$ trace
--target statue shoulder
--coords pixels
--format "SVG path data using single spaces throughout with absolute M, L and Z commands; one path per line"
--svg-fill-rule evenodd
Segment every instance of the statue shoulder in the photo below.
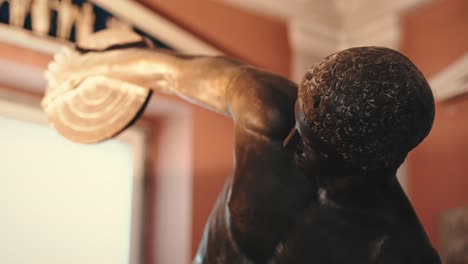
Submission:
M 273 140 L 283 140 L 288 134 L 295 124 L 294 111 L 294 106 L 297 96 L 297 84 L 280 75 L 250 67 L 245 67 L 237 77 L 232 82 L 229 88 L 228 93 L 231 101 L 230 110 L 236 125 L 254 132 Z

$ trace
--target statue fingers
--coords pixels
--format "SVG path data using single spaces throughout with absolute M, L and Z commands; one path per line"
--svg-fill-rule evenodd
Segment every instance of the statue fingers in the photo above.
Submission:
M 71 47 L 67 46 L 64 46 L 61 50 L 54 55 L 54 61 L 60 63 L 69 59 L 70 58 L 74 58 L 80 55 L 80 54 Z
M 72 65 L 73 61 L 70 57 L 61 53 L 57 53 L 54 57 L 54 60 L 48 64 L 47 70 L 45 71 L 45 75 L 46 79 L 49 83 L 52 82 L 58 82 L 61 80 L 67 79 L 70 74 L 77 72 L 72 69 Z
M 57 98 L 61 97 L 68 92 L 73 90 L 80 85 L 80 82 L 84 79 L 75 77 L 70 77 L 65 80 L 58 80 L 52 77 L 52 78 L 47 76 L 51 73 L 46 71 L 46 77 L 48 80 L 48 85 L 46 88 L 45 95 L 41 102 L 41 106 L 45 109 Z

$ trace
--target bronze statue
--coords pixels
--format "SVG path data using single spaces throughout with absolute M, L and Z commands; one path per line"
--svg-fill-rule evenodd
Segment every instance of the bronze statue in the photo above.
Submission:
M 194 263 L 415 263 L 440 263 L 438 255 L 431 245 L 414 211 L 396 178 L 396 171 L 410 150 L 419 144 L 431 130 L 434 116 L 434 100 L 429 86 L 422 74 L 405 56 L 391 49 L 376 47 L 353 48 L 330 55 L 309 70 L 300 85 L 279 76 L 225 57 L 192 56 L 148 48 L 147 42 L 136 34 L 108 31 L 97 34 L 77 45 L 77 49 L 57 56 L 48 73 L 49 85 L 43 105 L 51 123 L 66 137 L 82 142 L 96 142 L 111 137 L 126 127 L 141 111 L 152 90 L 173 94 L 232 118 L 235 124 L 235 169 L 217 202 L 208 223 Z

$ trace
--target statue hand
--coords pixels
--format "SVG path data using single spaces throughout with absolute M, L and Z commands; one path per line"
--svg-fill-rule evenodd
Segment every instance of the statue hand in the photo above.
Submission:
M 136 118 L 143 108 L 151 93 L 145 85 L 150 78 L 148 74 L 135 71 L 138 60 L 143 55 L 136 50 L 125 48 L 94 52 L 87 50 L 85 54 L 79 51 L 84 49 L 77 46 L 76 50 L 66 49 L 55 56 L 46 73 L 48 84 L 46 95 L 43 100 L 42 104 L 49 121 L 62 135 L 71 140 L 83 143 L 90 143 L 102 141 L 115 135 L 124 129 Z

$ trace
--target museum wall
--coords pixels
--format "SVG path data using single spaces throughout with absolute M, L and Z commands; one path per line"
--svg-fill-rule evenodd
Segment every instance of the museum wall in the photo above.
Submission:
M 19 62 L 18 63 L 30 65 L 39 68 L 45 69 L 48 63 L 52 60 L 52 56 L 50 55 L 22 48 L 9 44 L 0 41 L 0 58 L 13 61 Z
M 228 55 L 239 59 L 245 62 L 253 64 L 284 75 L 289 76 L 290 72 L 290 67 L 291 53 L 288 40 L 287 24 L 283 20 L 262 14 L 248 11 L 225 4 L 221 1 L 203 0 L 194 1 L 190 0 L 176 0 L 166 1 L 144 0 L 137 1 L 161 14 L 220 49 Z
M 468 99 L 466 95 L 436 104 L 436 116 L 432 131 L 426 140 L 409 155 L 408 170 L 411 199 L 419 217 L 434 244 L 438 247 L 438 219 L 441 213 L 449 209 L 468 205 Z M 430 79 L 443 69 L 468 52 L 468 0 L 439 0 L 407 13 L 402 20 L 403 32 L 401 49 L 421 70 L 426 77 Z

